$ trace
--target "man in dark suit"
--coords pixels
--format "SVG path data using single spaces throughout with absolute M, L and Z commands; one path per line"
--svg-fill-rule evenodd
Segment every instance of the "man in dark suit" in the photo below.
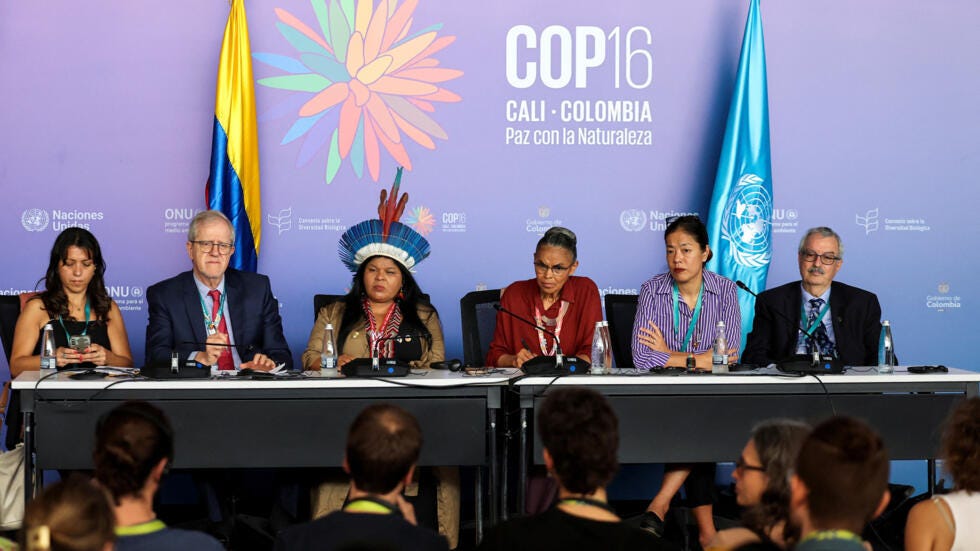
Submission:
M 279 533 L 274 550 L 279 551 L 322 551 L 364 549 L 418 551 L 448 551 L 448 543 L 441 535 L 417 525 L 413 507 L 402 495 L 406 485 L 411 482 L 421 449 L 422 435 L 417 419 L 402 408 L 387 404 L 375 404 L 368 407 L 359 414 L 349 429 L 343 466 L 351 478 L 349 499 L 343 510 L 334 512 L 306 524 L 290 527 Z
M 149 307 L 149 319 L 146 336 L 146 361 L 168 359 L 174 350 L 183 358 L 224 369 L 248 368 L 267 371 L 283 363 L 286 369 L 292 368 L 292 357 L 283 333 L 277 301 L 272 294 L 268 276 L 227 268 L 235 241 L 234 230 L 228 219 L 219 211 L 207 210 L 196 215 L 190 225 L 186 247 L 194 269 L 148 287 L 146 295 Z
M 839 235 L 826 226 L 809 229 L 801 241 L 798 253 L 801 281 L 793 282 L 760 293 L 757 299 L 752 331 L 748 336 L 743 361 L 747 363 L 767 364 L 783 360 L 795 354 L 807 354 L 816 349 L 823 354 L 833 354 L 847 365 L 877 365 L 881 310 L 877 297 L 872 293 L 833 280 L 842 266 L 843 247 Z M 805 335 L 800 327 L 807 329 L 811 336 Z

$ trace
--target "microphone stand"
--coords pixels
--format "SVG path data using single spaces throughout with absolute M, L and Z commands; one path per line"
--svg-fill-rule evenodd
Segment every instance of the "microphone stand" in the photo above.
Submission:
M 553 375 L 556 371 L 565 374 L 587 374 L 591 364 L 575 356 L 565 357 L 562 351 L 560 340 L 557 334 L 538 324 L 503 307 L 498 302 L 492 305 L 497 312 L 502 312 L 551 336 L 555 342 L 555 353 L 554 357 L 544 356 L 526 361 L 521 367 L 529 375 Z

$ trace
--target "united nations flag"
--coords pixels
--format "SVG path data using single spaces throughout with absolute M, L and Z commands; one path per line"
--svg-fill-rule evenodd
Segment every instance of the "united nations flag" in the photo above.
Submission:
M 773 205 L 772 194 L 766 67 L 763 33 L 759 0 L 751 0 L 742 43 L 738 70 L 712 197 L 708 222 L 709 241 L 715 253 L 707 268 L 732 280 L 742 280 L 754 291 L 764 290 L 771 256 L 772 216 Z M 754 296 L 740 292 L 739 299 L 742 323 L 742 342 L 739 350 L 744 350 L 745 338 L 751 330 L 754 311 Z

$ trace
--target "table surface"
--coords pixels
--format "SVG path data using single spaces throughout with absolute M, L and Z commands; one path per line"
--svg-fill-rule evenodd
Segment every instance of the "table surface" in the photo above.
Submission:
M 817 384 L 821 382 L 828 386 L 839 385 L 860 385 L 864 384 L 881 385 L 896 384 L 900 385 L 930 383 L 980 383 L 980 373 L 956 368 L 948 368 L 948 372 L 921 374 L 908 373 L 906 366 L 896 366 L 892 374 L 877 374 L 877 367 L 852 368 L 842 374 L 799 375 L 782 373 L 772 367 L 746 372 L 736 372 L 715 375 L 707 372 L 694 374 L 678 372 L 652 374 L 631 369 L 613 369 L 610 375 L 589 375 L 556 377 L 550 376 L 524 377 L 514 382 L 515 386 L 570 385 L 600 385 L 619 386 L 642 385 L 683 385 L 700 384 L 723 385 L 784 385 Z
M 340 376 L 331 377 L 319 372 L 305 372 L 301 378 L 253 379 L 225 376 L 208 379 L 180 379 L 160 380 L 123 376 L 112 376 L 122 372 L 133 373 L 134 369 L 111 368 L 98 370 L 109 372 L 110 376 L 103 379 L 91 380 L 70 380 L 72 372 L 64 371 L 51 375 L 37 371 L 22 372 L 11 384 L 14 390 L 52 389 L 61 390 L 93 390 L 104 389 L 111 385 L 112 389 L 191 389 L 200 390 L 273 388 L 277 389 L 300 388 L 338 388 L 345 389 L 390 388 L 402 386 L 423 387 L 432 389 L 465 386 L 493 386 L 505 384 L 522 373 L 514 368 L 500 368 L 484 375 L 473 375 L 445 370 L 416 370 L 406 377 L 388 378 L 348 378 Z

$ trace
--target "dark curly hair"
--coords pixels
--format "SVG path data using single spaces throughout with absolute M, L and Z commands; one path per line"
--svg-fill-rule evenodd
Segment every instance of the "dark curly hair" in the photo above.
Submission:
M 943 435 L 941 456 L 945 459 L 945 467 L 952 476 L 957 489 L 973 492 L 980 492 L 980 398 L 974 397 L 962 402 L 951 414 L 947 422 Z
M 120 502 L 120 498 L 139 494 L 153 470 L 163 458 L 172 461 L 174 448 L 172 427 L 163 412 L 149 403 L 138 401 L 129 401 L 114 409 L 100 419 L 96 431 L 96 440 L 94 453 L 95 477 L 111 494 L 117 506 Z
M 92 233 L 82 228 L 72 227 L 66 229 L 59 234 L 50 252 L 49 263 L 44 280 L 46 290 L 38 295 L 49 317 L 53 318 L 59 316 L 68 317 L 69 307 L 67 298 L 59 272 L 60 265 L 67 260 L 69 247 L 75 246 L 87 252 L 95 268 L 95 272 L 88 286 L 87 294 L 95 319 L 103 322 L 108 321 L 108 314 L 111 308 L 112 301 L 107 292 L 104 281 L 106 266 L 99 243 Z
M 410 326 L 425 338 L 431 339 L 431 334 L 418 314 L 419 310 L 435 312 L 435 308 L 431 305 L 427 296 L 423 293 L 409 270 L 399 262 L 392 259 L 402 274 L 402 297 L 396 298 L 402 315 L 402 327 Z M 369 263 L 381 255 L 375 255 L 362 262 L 353 277 L 350 290 L 343 299 L 345 307 L 337 338 L 337 343 L 344 343 L 348 335 L 353 331 L 363 328 L 365 321 L 362 301 L 366 294 L 364 286 L 364 274 Z
M 773 528 L 782 522 L 784 527 L 784 538 L 787 543 L 795 542 L 799 536 L 799 528 L 788 523 L 790 496 L 789 474 L 792 470 L 801 446 L 810 431 L 809 425 L 798 421 L 783 419 L 777 419 L 758 424 L 753 429 L 751 438 L 767 477 L 767 484 L 760 498 L 760 502 L 746 509 L 742 516 L 743 525 L 767 540 Z
M 550 390 L 539 411 L 537 421 L 542 444 L 552 457 L 557 478 L 566 489 L 574 493 L 589 494 L 606 486 L 618 470 L 617 452 L 619 441 L 617 417 L 605 398 L 594 390 L 577 387 Z

